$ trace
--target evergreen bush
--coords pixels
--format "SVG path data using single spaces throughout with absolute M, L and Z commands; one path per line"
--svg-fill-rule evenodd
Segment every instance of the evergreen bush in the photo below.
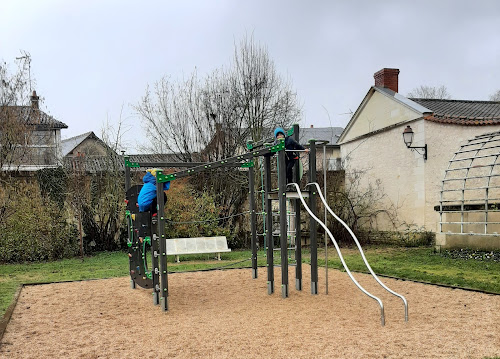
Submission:
M 18 181 L 16 190 L 8 205 L 10 214 L 0 225 L 0 262 L 17 262 L 51 260 L 75 256 L 79 252 L 77 228 L 66 221 L 64 211 L 60 209 L 58 204 L 49 198 L 41 195 L 39 187 L 35 184 Z

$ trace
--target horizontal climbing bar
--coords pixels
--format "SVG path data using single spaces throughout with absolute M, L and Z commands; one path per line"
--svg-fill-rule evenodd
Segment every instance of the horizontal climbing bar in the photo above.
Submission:
M 249 152 L 244 154 L 213 162 L 206 164 L 193 167 L 189 169 L 171 174 L 164 175 L 161 170 L 157 172 L 157 181 L 160 183 L 168 182 L 173 180 L 209 170 L 218 168 L 234 164 L 242 165 L 249 160 L 261 156 L 270 155 L 276 152 L 281 151 L 285 149 L 284 141 L 280 141 L 278 144 L 264 149 L 260 149 L 256 151 Z

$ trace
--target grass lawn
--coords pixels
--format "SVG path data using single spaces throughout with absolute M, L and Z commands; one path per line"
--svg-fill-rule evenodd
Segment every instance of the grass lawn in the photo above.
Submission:
M 500 262 L 459 259 L 455 259 L 444 257 L 434 252 L 433 248 L 369 248 L 364 250 L 367 259 L 374 272 L 378 274 L 425 282 L 473 289 L 496 293 L 500 294 Z M 354 271 L 368 272 L 357 250 L 342 249 L 343 256 L 349 268 Z M 328 247 L 328 267 L 343 270 L 341 262 L 334 248 Z M 318 264 L 324 266 L 324 250 L 320 249 L 318 253 Z
M 457 259 L 447 258 L 434 253 L 431 248 L 366 248 L 365 254 L 373 270 L 378 274 L 432 283 L 449 285 L 466 288 L 477 289 L 500 294 L 500 262 Z M 83 259 L 68 259 L 54 262 L 26 264 L 6 264 L 0 265 L 0 318 L 11 303 L 17 289 L 21 284 L 108 278 L 128 275 L 128 255 L 123 252 L 107 252 Z M 181 264 L 173 263 L 173 258 L 169 258 L 169 271 L 184 271 L 210 269 L 221 267 L 233 268 L 250 266 L 251 251 L 235 251 L 221 254 L 222 261 L 215 261 L 211 255 L 181 256 Z M 350 269 L 354 271 L 367 271 L 358 252 L 350 249 L 341 250 Z M 328 262 L 329 268 L 341 269 L 342 265 L 333 247 L 328 249 Z M 324 267 L 324 249 L 319 249 L 318 254 L 318 264 Z M 258 262 L 259 266 L 265 266 L 266 260 L 264 252 L 260 250 Z M 303 250 L 304 263 L 310 263 L 309 251 Z M 275 263 L 279 261 L 279 253 L 275 253 Z

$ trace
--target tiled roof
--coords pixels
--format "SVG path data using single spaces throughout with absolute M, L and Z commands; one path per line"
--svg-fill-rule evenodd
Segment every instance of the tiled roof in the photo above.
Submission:
M 179 159 L 179 155 L 175 154 L 137 154 L 133 155 L 129 155 L 129 160 L 132 162 L 146 163 L 157 162 L 183 162 Z
M 24 119 L 27 124 L 37 126 L 43 128 L 57 129 L 68 128 L 66 124 L 62 122 L 57 120 L 53 117 L 40 110 L 36 110 L 29 106 L 13 106 L 12 109 L 18 112 L 20 118 Z
M 433 114 L 425 117 L 425 119 L 430 121 L 444 123 L 475 126 L 500 124 L 500 102 L 488 101 L 445 100 L 439 99 L 418 99 L 412 98 L 411 100 L 418 103 L 427 108 L 433 111 Z
M 65 168 L 71 171 L 79 171 L 89 173 L 96 173 L 115 170 L 118 171 L 124 171 L 124 165 L 122 157 L 118 156 L 113 157 L 107 156 L 89 156 L 87 157 L 63 157 L 63 163 Z
M 95 156 L 73 157 L 64 157 L 64 164 L 65 168 L 75 171 L 77 170 L 89 173 L 95 173 L 107 171 L 124 171 L 125 167 L 123 157 L 118 155 L 114 156 Z M 138 154 L 136 155 L 129 155 L 129 162 L 148 163 L 181 162 L 175 154 Z M 145 168 L 142 168 L 138 171 L 145 171 Z M 132 170 L 136 170 L 134 167 Z
M 335 145 L 343 130 L 343 128 L 339 127 L 330 127 L 318 128 L 300 128 L 299 131 L 300 143 L 307 143 L 308 140 L 313 139 L 323 141 L 329 141 L 328 145 Z

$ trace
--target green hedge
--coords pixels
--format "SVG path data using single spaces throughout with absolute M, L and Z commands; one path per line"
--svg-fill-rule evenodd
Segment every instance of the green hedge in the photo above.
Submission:
M 59 259 L 73 256 L 78 253 L 78 234 L 75 226 L 68 223 L 64 214 L 58 204 L 46 197 L 42 197 L 38 186 L 33 184 L 17 182 L 15 190 L 11 190 L 11 196 L 8 205 L 7 214 L 0 225 L 0 262 L 16 262 L 50 260 Z

